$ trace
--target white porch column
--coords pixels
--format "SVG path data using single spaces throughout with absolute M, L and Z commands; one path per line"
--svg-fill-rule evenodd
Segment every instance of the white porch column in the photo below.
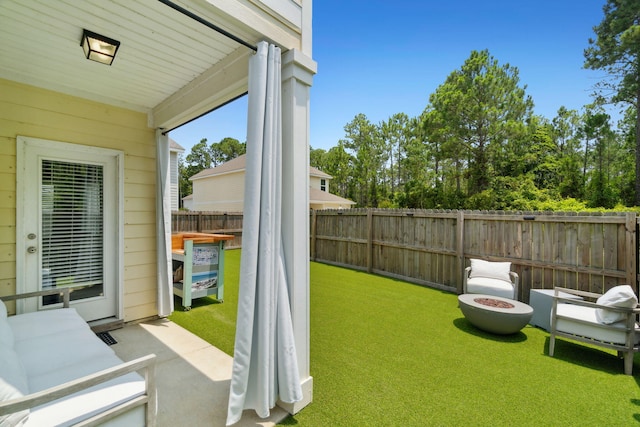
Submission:
M 310 88 L 318 66 L 312 59 L 297 50 L 293 49 L 282 55 L 282 149 L 283 153 L 282 174 L 283 189 L 282 194 L 282 223 L 283 245 L 288 278 L 291 309 L 298 364 L 303 394 L 303 400 L 294 404 L 278 403 L 282 407 L 294 415 L 312 401 L 313 393 L 313 380 L 310 374 L 310 346 L 309 342 L 310 326 L 309 303 L 309 146 L 309 110 Z

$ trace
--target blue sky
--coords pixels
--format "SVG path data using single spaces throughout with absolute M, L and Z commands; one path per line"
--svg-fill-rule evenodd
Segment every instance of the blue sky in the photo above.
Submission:
M 429 97 L 451 72 L 460 68 L 473 50 L 488 49 L 501 65 L 507 63 L 519 69 L 521 86 L 525 85 L 535 104 L 535 113 L 552 119 L 561 105 L 578 110 L 591 101 L 590 95 L 593 85 L 604 76 L 603 72 L 583 69 L 583 52 L 593 34 L 593 27 L 602 21 L 604 0 L 439 0 L 315 0 L 313 4 L 313 58 L 319 65 L 311 90 L 311 146 L 328 150 L 344 137 L 344 126 L 360 113 L 366 115 L 370 122 L 377 124 L 397 113 L 406 113 L 409 117 L 419 116 L 426 106 Z M 210 144 L 229 136 L 245 142 L 247 96 L 171 132 L 170 136 L 189 151 L 194 144 L 206 137 Z

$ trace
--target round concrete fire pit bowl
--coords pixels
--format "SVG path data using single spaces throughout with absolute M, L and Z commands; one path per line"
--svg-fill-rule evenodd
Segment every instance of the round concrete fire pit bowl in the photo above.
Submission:
M 518 301 L 505 298 L 488 295 L 476 294 L 463 294 L 458 296 L 459 306 L 466 319 L 472 324 L 478 328 L 491 333 L 504 335 L 518 333 L 530 320 L 533 313 L 533 308 L 528 305 Z

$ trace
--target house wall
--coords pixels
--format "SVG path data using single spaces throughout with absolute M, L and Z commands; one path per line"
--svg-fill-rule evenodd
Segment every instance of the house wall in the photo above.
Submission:
M 147 128 L 147 115 L 1 79 L 0 81 L 0 295 L 14 294 L 16 290 L 16 137 L 20 135 L 124 151 L 124 308 L 125 322 L 156 315 L 156 272 L 155 201 L 156 183 L 155 134 L 153 129 Z
M 222 211 L 243 212 L 244 186 L 244 170 L 237 172 L 219 175 L 209 178 L 198 179 L 193 181 L 193 211 Z
M 315 176 L 310 176 L 309 180 L 309 184 L 311 188 L 321 189 L 321 180 L 324 179 L 326 180 L 326 187 L 325 191 L 329 192 L 329 179 Z

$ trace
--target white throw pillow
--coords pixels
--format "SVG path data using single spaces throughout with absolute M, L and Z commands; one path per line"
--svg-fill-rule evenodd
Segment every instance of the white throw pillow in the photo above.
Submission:
M 471 270 L 469 278 L 482 277 L 492 278 L 509 282 L 511 281 L 510 274 L 511 262 L 491 262 L 478 259 L 471 259 Z
M 603 295 L 597 299 L 597 304 L 601 305 L 618 307 L 631 308 L 635 307 L 638 303 L 638 300 L 631 286 L 627 285 L 621 285 L 612 288 Z M 596 318 L 600 323 L 607 324 L 611 324 L 625 319 L 626 316 L 622 313 L 604 309 L 596 309 Z

